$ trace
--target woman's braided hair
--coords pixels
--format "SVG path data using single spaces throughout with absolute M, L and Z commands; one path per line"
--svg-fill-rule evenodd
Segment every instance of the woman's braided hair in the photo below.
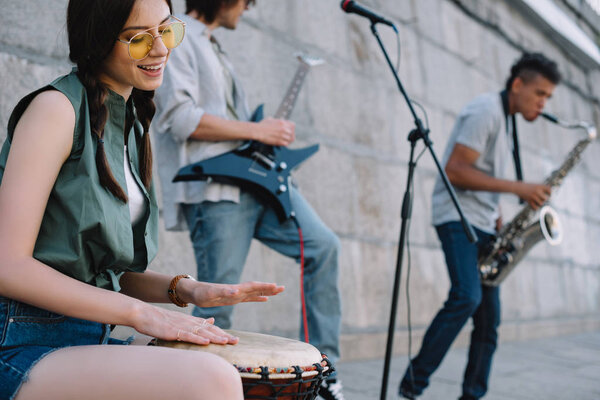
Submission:
M 137 0 L 70 0 L 67 11 L 67 25 L 70 52 L 69 59 L 77 65 L 77 75 L 86 89 L 88 99 L 91 131 L 97 138 L 96 165 L 101 185 L 122 201 L 128 202 L 127 196 L 114 177 L 107 160 L 104 147 L 104 129 L 108 116 L 108 110 L 105 104 L 108 94 L 108 88 L 99 78 L 105 60 L 110 53 Z M 139 167 L 142 181 L 146 188 L 150 186 L 152 178 L 152 156 L 149 133 L 149 126 L 155 112 L 155 106 L 153 101 L 154 91 L 145 91 L 134 88 L 131 95 L 137 117 L 143 128 L 143 133 L 139 161 Z M 165 0 L 171 10 L 171 0 Z

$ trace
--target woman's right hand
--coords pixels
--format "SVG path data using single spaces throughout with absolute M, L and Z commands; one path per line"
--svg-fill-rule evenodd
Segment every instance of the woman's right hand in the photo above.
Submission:
M 210 343 L 221 344 L 236 344 L 239 340 L 236 336 L 231 335 L 214 325 L 214 318 L 207 319 L 196 317 L 180 312 L 170 310 L 145 303 L 141 303 L 139 308 L 134 313 L 132 327 L 137 331 L 145 335 L 168 341 L 182 341 L 202 345 L 206 345 Z

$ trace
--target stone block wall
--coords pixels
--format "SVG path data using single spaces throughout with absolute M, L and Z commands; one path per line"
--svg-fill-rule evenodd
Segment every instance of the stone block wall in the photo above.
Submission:
M 298 65 L 294 54 L 300 51 L 324 59 L 327 63 L 310 71 L 291 118 L 297 123 L 297 146 L 320 143 L 322 149 L 294 174 L 305 197 L 342 241 L 340 282 L 343 298 L 342 350 L 344 359 L 376 357 L 384 353 L 400 227 L 400 207 L 405 188 L 409 150 L 407 135 L 414 123 L 365 19 L 342 13 L 338 0 L 260 0 L 255 8 L 246 13 L 237 31 L 216 31 L 238 69 L 248 92 L 251 107 L 265 102 L 267 114 L 274 113 Z M 455 117 L 464 104 L 479 93 L 502 89 L 510 66 L 523 50 L 541 51 L 558 62 L 565 78 L 546 109 L 566 120 L 600 122 L 600 69 L 585 69 L 507 0 L 364 0 L 365 4 L 398 21 L 401 48 L 399 73 L 408 95 L 422 106 L 416 112 L 428 123 L 436 154 L 441 157 Z M 585 152 L 582 160 L 551 199 L 562 220 L 565 240 L 558 248 L 539 243 L 502 286 L 503 311 L 502 340 L 517 340 L 600 328 L 600 264 L 595 252 L 600 241 L 600 169 L 600 146 L 594 142 Z M 4 141 L 9 113 L 22 96 L 70 70 L 65 29 L 66 0 L 1 0 L 0 49 L 0 142 Z M 416 343 L 445 298 L 449 285 L 440 244 L 430 223 L 431 192 L 437 171 L 430 154 L 426 152 L 419 160 L 415 176 L 413 213 L 410 228 L 410 299 L 413 334 Z M 235 309 L 235 328 L 296 337 L 299 327 L 298 265 L 258 243 L 253 243 L 242 279 L 275 281 L 286 285 L 287 291 L 265 304 L 242 304 Z M 523 167 L 527 181 L 542 181 L 558 166 L 583 133 L 565 130 L 542 120 L 529 124 L 520 119 Z M 161 251 L 149 268 L 167 273 L 195 273 L 194 260 L 187 234 L 160 231 Z M 407 353 L 407 323 L 406 280 L 409 260 L 405 251 L 396 335 L 395 352 Z M 593 38 L 596 28 L 577 16 L 579 2 L 555 0 Z M 380 25 L 379 31 L 394 63 L 396 59 L 396 37 L 390 29 Z M 522 207 L 510 196 L 503 196 L 502 204 L 506 221 Z M 184 0 L 174 0 L 175 12 L 184 12 Z M 457 344 L 463 343 L 468 331 L 466 327 Z

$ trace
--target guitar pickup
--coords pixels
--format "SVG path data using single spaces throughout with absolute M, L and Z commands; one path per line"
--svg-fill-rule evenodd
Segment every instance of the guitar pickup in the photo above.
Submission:
M 266 156 L 262 154 L 256 151 L 252 153 L 252 157 L 259 163 L 269 170 L 273 170 L 275 167 L 275 162 L 270 159 Z

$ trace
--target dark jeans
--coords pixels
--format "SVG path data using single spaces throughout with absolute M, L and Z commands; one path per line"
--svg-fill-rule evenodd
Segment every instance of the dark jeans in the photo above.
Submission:
M 426 331 L 420 351 L 409 365 L 401 383 L 402 388 L 416 395 L 420 395 L 429 383 L 429 378 L 438 367 L 458 334 L 469 318 L 473 317 L 473 323 L 468 360 L 463 383 L 463 399 L 478 399 L 485 394 L 493 356 L 497 343 L 497 328 L 500 322 L 499 288 L 481 285 L 477 266 L 478 252 L 493 236 L 475 228 L 479 240 L 475 245 L 469 242 L 459 222 L 450 222 L 435 227 L 442 245 L 451 282 L 451 286 L 448 298 Z

